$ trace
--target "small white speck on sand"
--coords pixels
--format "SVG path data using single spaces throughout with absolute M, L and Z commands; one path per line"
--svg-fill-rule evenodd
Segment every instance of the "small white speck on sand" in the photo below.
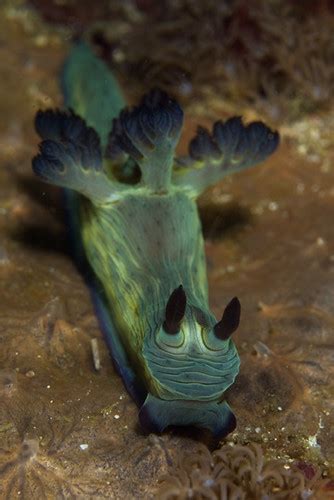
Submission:
M 268 207 L 270 211 L 277 211 L 279 207 L 278 203 L 273 201 L 269 203 Z
M 92 339 L 91 340 L 91 346 L 93 361 L 94 367 L 96 371 L 100 371 L 101 367 L 101 363 L 100 358 L 98 345 L 97 340 L 98 339 L 94 338 Z
M 309 436 L 308 441 L 310 447 L 315 448 L 319 448 L 319 445 L 317 441 L 317 436 L 315 435 L 311 436 Z

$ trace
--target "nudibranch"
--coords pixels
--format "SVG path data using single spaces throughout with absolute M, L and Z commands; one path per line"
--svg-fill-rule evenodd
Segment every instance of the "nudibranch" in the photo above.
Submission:
M 230 335 L 239 327 L 240 303 L 236 297 L 229 302 L 219 320 L 210 312 L 203 238 L 195 199 L 206 189 L 225 176 L 261 162 L 275 150 L 279 142 L 278 134 L 259 121 L 244 125 L 240 117 L 215 122 L 212 132 L 200 127 L 190 143 L 188 158 L 174 158 L 182 127 L 183 113 L 178 103 L 161 90 L 153 90 L 145 96 L 137 107 L 125 108 L 121 93 L 113 76 L 86 44 L 80 43 L 73 48 L 64 68 L 63 83 L 67 111 L 40 110 L 36 116 L 35 127 L 42 140 L 39 153 L 33 160 L 33 170 L 42 180 L 65 188 L 77 253 L 83 252 L 93 276 L 94 298 L 116 366 L 128 390 L 140 405 L 139 418 L 144 427 L 160 433 L 169 425 L 192 426 L 209 429 L 216 436 L 224 436 L 236 427 L 235 417 L 224 397 L 224 392 L 234 381 L 239 369 L 239 356 Z

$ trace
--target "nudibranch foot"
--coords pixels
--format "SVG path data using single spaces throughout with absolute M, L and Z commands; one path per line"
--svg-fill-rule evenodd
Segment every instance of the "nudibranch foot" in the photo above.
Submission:
M 86 260 L 81 258 L 81 271 L 85 274 L 92 293 L 92 298 L 97 316 L 98 316 L 100 326 L 109 349 L 112 354 L 112 358 L 114 366 L 117 372 L 122 379 L 126 389 L 138 406 L 142 405 L 147 395 L 147 391 L 141 380 L 136 374 L 131 364 L 128 356 L 119 336 L 108 306 L 107 298 L 102 290 L 102 286 L 98 279 L 92 273 Z M 80 257 L 78 251 L 77 258 Z
M 236 426 L 236 419 L 228 404 L 224 402 L 219 403 L 215 402 L 203 402 L 179 400 L 163 400 L 155 397 L 149 393 L 139 413 L 139 420 L 144 429 L 154 432 L 163 432 L 168 426 L 192 426 L 209 430 L 215 438 L 222 438 L 234 430 Z

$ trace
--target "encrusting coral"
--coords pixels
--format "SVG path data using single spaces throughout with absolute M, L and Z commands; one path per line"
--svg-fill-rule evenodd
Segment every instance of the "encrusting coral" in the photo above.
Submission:
M 295 465 L 287 465 L 278 461 L 267 461 L 260 446 L 254 442 L 246 446 L 237 445 L 232 446 L 227 444 L 212 453 L 203 445 L 199 444 L 197 453 L 184 453 L 180 455 L 177 462 L 170 470 L 170 474 L 161 478 L 157 496 L 162 500 L 208 499 L 233 500 L 256 499 L 283 499 L 330 498 L 330 493 L 326 488 L 329 482 L 320 478 L 320 471 L 316 472 L 312 467 L 312 478 L 308 479 L 302 468 Z

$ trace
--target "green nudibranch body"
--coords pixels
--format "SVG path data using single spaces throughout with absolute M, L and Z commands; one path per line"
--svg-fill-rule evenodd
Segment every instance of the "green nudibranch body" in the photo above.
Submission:
M 141 404 L 139 418 L 144 426 L 159 432 L 171 425 L 192 425 L 208 429 L 218 436 L 225 435 L 235 428 L 235 418 L 224 398 L 224 392 L 233 382 L 239 370 L 239 356 L 230 335 L 239 327 L 240 303 L 236 297 L 228 304 L 219 322 L 210 311 L 203 239 L 196 203 L 197 195 L 227 174 L 260 162 L 274 151 L 278 143 L 278 136 L 259 121 L 244 127 L 239 117 L 215 123 L 212 133 L 201 127 L 189 146 L 189 158 L 174 160 L 175 149 L 180 136 L 183 114 L 177 102 L 161 91 L 155 90 L 146 95 L 138 107 L 125 110 L 121 94 L 110 72 L 84 43 L 74 47 L 64 69 L 64 90 L 66 104 L 73 110 L 37 112 L 35 126 L 42 140 L 39 154 L 33 159 L 33 171 L 44 180 L 66 188 L 75 237 L 79 241 L 94 275 L 94 293 L 115 363 L 128 389 Z M 136 179 L 139 170 L 141 179 Z

